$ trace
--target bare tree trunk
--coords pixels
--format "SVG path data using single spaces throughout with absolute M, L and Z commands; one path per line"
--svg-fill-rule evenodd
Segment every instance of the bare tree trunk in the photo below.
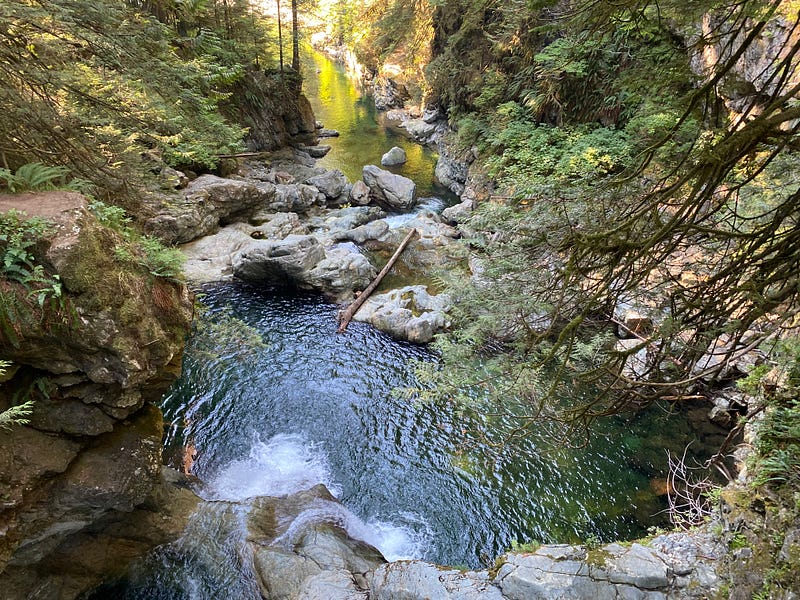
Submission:
M 344 333 L 352 318 L 367 299 L 376 288 L 384 277 L 389 271 L 407 246 L 411 241 L 413 237 L 417 235 L 417 230 L 412 228 L 398 247 L 396 251 L 373 281 L 347 308 L 342 314 L 340 318 L 340 323 L 336 333 Z
M 298 0 L 291 0 L 292 18 L 292 67 L 295 72 L 300 73 L 299 45 L 298 14 Z
M 281 9 L 280 0 L 276 0 L 277 4 L 278 31 L 279 43 L 279 52 L 280 70 L 283 74 L 284 66 L 283 50 L 282 39 L 282 32 Z

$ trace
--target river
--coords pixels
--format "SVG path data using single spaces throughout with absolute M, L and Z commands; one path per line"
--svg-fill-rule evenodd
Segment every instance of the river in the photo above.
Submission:
M 545 431 L 502 445 L 505 423 L 449 403 L 425 403 L 397 391 L 416 386 L 412 361 L 436 361 L 436 356 L 425 347 L 399 342 L 365 324 L 353 322 L 345 335 L 336 334 L 336 306 L 312 295 L 285 292 L 239 284 L 225 284 L 207 288 L 201 298 L 207 312 L 187 345 L 182 375 L 164 399 L 162 407 L 168 424 L 165 454 L 178 464 L 188 446 L 198 451 L 192 472 L 206 483 L 199 492 L 205 499 L 241 502 L 243 512 L 253 496 L 289 494 L 322 482 L 343 502 L 348 532 L 375 545 L 389 559 L 419 558 L 442 564 L 485 567 L 516 542 L 566 542 L 627 539 L 643 534 L 648 526 L 663 521 L 663 504 L 650 485 L 666 461 L 654 438 L 669 438 L 666 416 L 657 412 L 607 421 L 588 446 L 577 450 L 555 445 Z M 115 597 L 127 599 L 249 597 L 255 583 L 232 565 L 198 583 L 195 557 L 221 552 L 217 565 L 225 565 L 226 544 L 238 544 L 236 532 L 216 532 L 213 515 L 196 519 L 179 542 L 137 566 L 127 581 L 115 587 Z M 331 118 L 329 126 L 342 128 L 341 142 L 330 155 L 328 166 L 342 168 L 350 131 Z M 318 67 L 324 85 L 351 85 L 334 64 Z M 372 155 L 400 139 L 382 129 L 383 141 L 356 141 Z M 374 114 L 367 100 L 357 99 L 355 113 Z M 355 90 L 339 90 L 322 97 L 355 97 Z M 427 168 L 432 173 L 432 155 L 423 150 Z

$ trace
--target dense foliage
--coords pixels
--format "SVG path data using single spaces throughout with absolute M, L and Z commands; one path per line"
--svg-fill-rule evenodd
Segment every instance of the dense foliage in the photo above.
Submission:
M 103 189 L 118 189 L 129 184 L 137 184 L 153 161 L 197 169 L 214 167 L 218 154 L 240 149 L 243 130 L 220 115 L 219 104 L 229 97 L 232 86 L 243 78 L 248 70 L 270 61 L 265 59 L 271 24 L 255 13 L 246 0 L 219 2 L 213 0 L 144 2 L 109 0 L 88 3 L 71 0 L 16 0 L 0 4 L 0 140 L 0 166 L 12 173 L 27 162 L 68 166 L 73 174 L 98 184 Z
M 463 147 L 476 146 L 502 195 L 482 204 L 468 226 L 476 233 L 470 241 L 480 261 L 479 276 L 468 286 L 457 284 L 450 290 L 458 296 L 456 334 L 440 343 L 445 361 L 437 381 L 449 384 L 443 393 L 465 396 L 458 388 L 471 383 L 484 392 L 468 398 L 516 395 L 528 399 L 527 409 L 518 414 L 525 428 L 544 416 L 583 425 L 598 416 L 642 406 L 659 397 L 701 393 L 705 385 L 731 373 L 731 363 L 750 350 L 795 334 L 800 260 L 798 220 L 797 94 L 800 84 L 796 55 L 800 47 L 797 7 L 790 3 L 666 2 L 564 3 L 532 9 L 515 6 L 494 10 L 446 1 L 440 10 L 459 17 L 440 21 L 452 34 L 430 69 L 439 98 L 448 104 Z M 613 322 L 627 306 L 652 319 L 652 327 L 624 346 L 615 342 Z M 552 400 L 575 396 L 575 389 L 585 389 L 584 401 L 563 405 Z M 742 56 L 761 77 L 745 84 Z M 482 64 L 474 54 L 491 51 Z M 764 52 L 764 38 L 773 45 Z

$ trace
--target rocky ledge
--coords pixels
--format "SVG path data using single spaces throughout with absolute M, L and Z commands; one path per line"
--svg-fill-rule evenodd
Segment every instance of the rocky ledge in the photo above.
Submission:
M 443 270 L 461 268 L 465 252 L 456 241 L 460 233 L 432 211 L 415 208 L 414 182 L 372 166 L 364 167 L 364 180 L 352 183 L 339 171 L 320 168 L 302 152 L 283 151 L 243 164 L 237 176 L 224 178 L 208 175 L 197 178 L 163 205 L 145 222 L 145 229 L 169 243 L 178 242 L 187 259 L 184 270 L 189 281 L 197 285 L 236 279 L 255 284 L 292 287 L 320 292 L 336 302 L 349 301 L 370 283 L 412 227 L 419 234 L 403 254 L 392 272 L 419 285 L 375 295 L 354 319 L 368 322 L 397 338 L 423 344 L 448 326 L 448 299 L 418 284 L 435 267 Z
M 179 372 L 183 341 L 192 317 L 192 300 L 186 287 L 177 281 L 154 276 L 136 257 L 136 250 L 121 232 L 103 225 L 87 208 L 87 199 L 76 193 L 54 192 L 0 197 L 0 212 L 16 209 L 48 220 L 47 230 L 32 251 L 36 261 L 51 278 L 57 275 L 63 292 L 62 301 L 33 302 L 24 284 L 0 278 L 4 304 L 0 319 L 0 358 L 12 363 L 0 385 L 0 411 L 29 398 L 35 400 L 29 423 L 0 431 L 0 586 L 4 598 L 71 598 L 109 572 L 123 568 L 127 561 L 180 531 L 181 522 L 157 513 L 164 498 L 171 507 L 191 505 L 193 495 L 163 480 L 161 462 L 161 413 L 153 406 Z M 91 539 L 102 541 L 101 547 L 86 543 Z

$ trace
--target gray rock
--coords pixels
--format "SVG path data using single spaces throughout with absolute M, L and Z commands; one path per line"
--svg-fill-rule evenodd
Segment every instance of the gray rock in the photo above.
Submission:
M 310 218 L 307 222 L 310 228 L 314 230 L 315 234 L 336 239 L 338 234 L 382 218 L 386 215 L 380 208 L 371 206 L 353 206 L 327 211 L 322 215 Z
M 444 209 L 441 214 L 446 221 L 453 223 L 461 223 L 467 221 L 470 217 L 474 209 L 475 205 L 473 200 L 468 198 L 464 200 L 460 203 Z
M 338 300 L 342 300 L 352 297 L 353 290 L 361 290 L 367 287 L 378 273 L 366 257 L 352 244 L 340 244 L 326 250 L 324 258 L 302 278 L 311 287 L 322 291 Z
M 351 202 L 356 205 L 367 205 L 370 201 L 369 194 L 370 196 L 370 188 L 362 181 L 356 181 L 352 186 L 349 196 Z
M 325 258 L 325 252 L 318 239 L 312 236 L 292 234 L 281 240 L 257 240 L 242 249 L 233 256 L 232 265 L 234 276 L 246 281 L 271 283 L 282 285 L 305 285 L 305 275 Z
M 398 107 L 402 108 L 404 104 L 404 100 L 410 96 L 404 86 L 385 76 L 376 76 L 372 85 L 372 93 L 374 102 L 377 109 L 381 111 Z
M 182 197 L 166 200 L 159 209 L 159 213 L 146 221 L 144 225 L 145 232 L 169 244 L 188 242 L 199 237 L 217 232 L 219 226 L 238 220 L 244 220 L 258 209 L 271 203 L 275 196 L 275 188 L 272 184 L 264 182 L 257 183 L 217 177 L 212 175 L 203 175 L 190 183 L 183 193 Z
M 429 343 L 435 335 L 450 325 L 446 314 L 450 300 L 446 295 L 429 295 L 425 286 L 420 285 L 401 288 L 381 294 L 371 295 L 354 316 L 354 320 L 368 323 L 396 338 L 418 343 Z
M 407 178 L 381 169 L 374 165 L 368 165 L 363 168 L 362 175 L 364 183 L 370 188 L 370 197 L 379 204 L 390 210 L 405 211 L 415 206 L 415 183 Z
M 317 175 L 306 180 L 306 183 L 316 188 L 325 195 L 326 199 L 333 200 L 339 197 L 344 191 L 348 183 L 346 176 L 339 170 L 335 170 L 327 171 L 321 175 Z
M 313 158 L 322 158 L 333 148 L 328 145 L 316 145 L 314 146 L 301 146 L 299 150 L 306 152 Z
M 244 224 L 234 224 L 222 229 L 216 234 L 200 238 L 180 247 L 186 258 L 184 265 L 184 273 L 188 281 L 198 284 L 229 280 L 233 275 L 232 256 L 254 242 L 251 233 L 255 228 Z
M 321 204 L 319 200 L 319 190 L 313 186 L 302 184 L 281 184 L 274 186 L 275 191 L 274 200 L 263 207 L 267 212 L 290 212 L 305 213 L 313 206 Z M 258 184 L 261 185 L 270 185 L 268 184 Z
M 339 137 L 340 133 L 336 130 L 323 128 L 320 128 L 317 132 L 317 136 L 320 138 L 326 138 Z
M 408 161 L 406 153 L 402 148 L 395 146 L 383 155 L 381 159 L 381 165 L 386 166 L 393 166 L 403 164 Z
M 359 244 L 363 244 L 370 240 L 376 240 L 382 237 L 389 229 L 388 224 L 383 220 L 377 220 L 364 225 L 348 230 L 336 234 L 335 239 L 342 241 L 351 241 Z
M 358 588 L 351 573 L 345 570 L 337 570 L 333 571 L 324 571 L 309 577 L 303 583 L 303 587 L 297 596 L 297 600 L 368 600 L 369 592 Z
M 465 572 L 450 569 L 419 561 L 398 561 L 378 567 L 371 576 L 370 581 L 371 594 L 370 598 L 374 600 L 503 600 L 499 589 L 492 584 L 485 573 Z
M 422 119 L 411 119 L 404 122 L 403 125 L 412 137 L 419 141 L 427 141 L 436 132 L 437 126 Z
M 468 177 L 469 163 L 462 158 L 456 157 L 446 146 L 440 145 L 439 154 L 435 168 L 435 177 L 439 182 L 459 196 L 465 192 L 465 185 Z

